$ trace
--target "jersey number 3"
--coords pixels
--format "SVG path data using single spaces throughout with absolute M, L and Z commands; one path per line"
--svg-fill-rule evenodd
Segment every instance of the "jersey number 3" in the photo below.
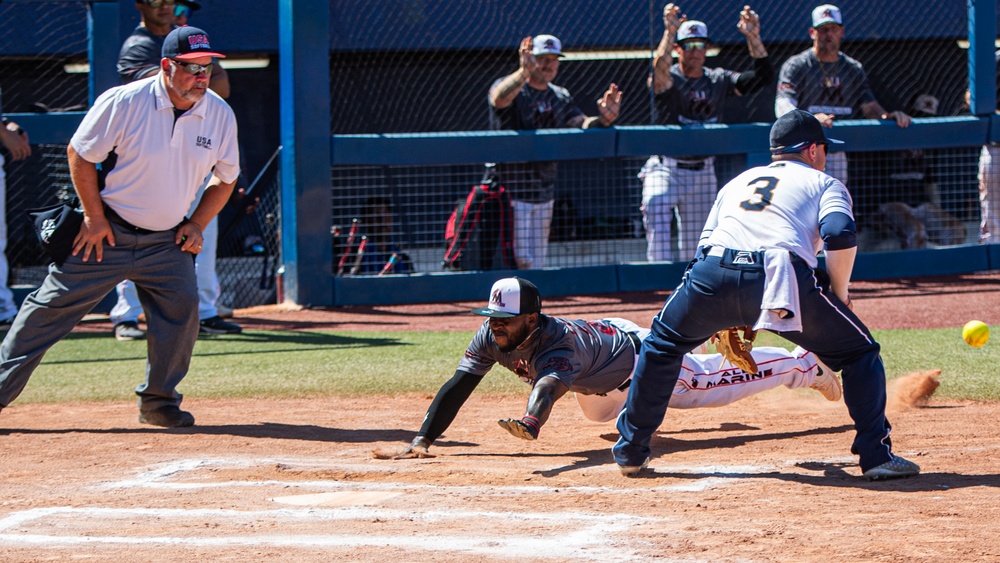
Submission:
M 740 203 L 741 208 L 748 211 L 761 211 L 771 204 L 771 200 L 773 192 L 779 180 L 773 177 L 760 177 L 749 183 L 748 186 L 755 187 L 753 196 L 749 199 Z

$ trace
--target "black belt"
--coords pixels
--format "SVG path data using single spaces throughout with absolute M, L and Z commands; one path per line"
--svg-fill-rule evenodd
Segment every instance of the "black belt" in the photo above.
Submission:
M 105 217 L 111 222 L 137 234 L 147 235 L 162 231 L 151 230 L 135 226 L 124 219 L 108 205 L 104 205 Z M 175 231 L 187 221 L 187 217 L 181 223 L 169 230 Z
M 677 168 L 687 170 L 696 171 L 700 171 L 704 169 L 705 165 L 705 161 L 697 162 L 688 162 L 676 161 Z

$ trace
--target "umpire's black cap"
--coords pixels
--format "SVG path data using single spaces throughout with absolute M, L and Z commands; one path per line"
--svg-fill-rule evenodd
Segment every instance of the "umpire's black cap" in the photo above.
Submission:
M 536 286 L 531 282 L 522 278 L 512 277 L 499 280 L 492 287 L 487 307 L 471 310 L 474 314 L 496 318 L 508 318 L 517 316 L 522 314 L 539 313 L 541 309 L 540 295 Z
M 823 144 L 841 144 L 843 141 L 826 137 L 823 127 L 814 115 L 801 109 L 795 109 L 779 117 L 772 127 L 770 133 L 770 149 L 772 154 L 783 154 L 799 152 L 814 143 Z

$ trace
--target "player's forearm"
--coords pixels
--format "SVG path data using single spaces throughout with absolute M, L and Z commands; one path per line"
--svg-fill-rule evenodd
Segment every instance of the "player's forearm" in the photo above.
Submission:
M 440 388 L 426 414 L 418 435 L 425 438 L 429 444 L 434 442 L 451 424 L 460 409 L 482 379 L 480 376 L 457 370 L 453 377 Z
M 100 191 L 98 185 L 98 176 L 96 165 L 86 160 L 77 153 L 71 144 L 67 150 L 68 164 L 72 182 L 83 207 L 86 217 L 104 218 L 103 202 L 100 197 Z
M 864 117 L 871 119 L 885 119 L 887 112 L 876 100 L 862 105 L 861 109 Z
M 653 86 L 655 94 L 659 94 L 671 88 L 673 84 L 670 72 L 670 68 L 672 64 L 672 58 L 671 54 L 673 49 L 674 39 L 673 33 L 668 30 L 664 34 L 662 39 L 655 52 L 653 62 Z
M 561 381 L 552 377 L 542 377 L 535 385 L 529 397 L 526 411 L 526 415 L 534 417 L 539 422 L 539 427 L 545 424 L 549 417 L 553 406 L 556 401 L 569 390 Z
M 831 282 L 831 291 L 842 301 L 846 304 L 850 302 L 848 288 L 858 247 L 852 247 L 839 250 L 826 250 L 826 268 L 830 276 Z
M 610 123 L 606 123 L 602 117 L 598 116 L 590 116 L 583 118 L 582 123 L 580 123 L 580 127 L 584 129 L 595 128 L 601 128 L 610 126 Z
M 757 59 L 763 58 L 768 56 L 767 50 L 759 36 L 747 36 L 747 45 L 751 57 Z
M 236 182 L 223 183 L 220 179 L 213 175 L 197 207 L 188 220 L 195 223 L 203 230 L 208 223 L 218 214 L 229 200 Z
M 509 107 L 520 92 L 530 75 L 525 69 L 518 68 L 518 70 L 504 78 L 499 82 L 490 90 L 489 95 L 490 102 L 492 106 L 498 109 Z

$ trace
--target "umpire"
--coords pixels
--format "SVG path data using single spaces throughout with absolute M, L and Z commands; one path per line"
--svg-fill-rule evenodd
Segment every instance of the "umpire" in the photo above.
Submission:
M 135 389 L 139 399 L 139 422 L 166 427 L 193 426 L 195 417 L 179 408 L 182 397 L 175 389 L 187 373 L 198 330 L 198 299 L 193 256 L 203 248 L 203 227 L 221 210 L 231 193 L 239 172 L 236 122 L 232 110 L 223 99 L 208 89 L 213 57 L 225 58 L 211 48 L 207 33 L 196 27 L 179 27 L 164 39 L 159 74 L 108 90 L 97 99 L 72 138 L 67 152 L 72 180 L 83 207 L 84 219 L 70 255 L 63 264 L 52 264 L 42 286 L 27 297 L 0 349 L 0 409 L 18 396 L 47 350 L 64 336 L 122 279 L 134 280 L 148 322 L 146 381 Z M 201 183 L 209 174 L 213 174 L 200 204 L 189 219 L 185 217 Z M 102 164 L 101 185 L 96 164 Z

